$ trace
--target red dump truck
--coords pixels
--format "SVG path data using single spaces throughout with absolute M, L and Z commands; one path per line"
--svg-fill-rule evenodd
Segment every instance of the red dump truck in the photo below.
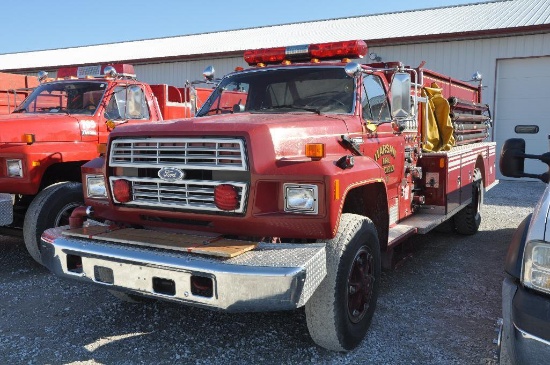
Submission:
M 138 300 L 144 296 L 226 311 L 275 311 L 305 307 L 307 325 L 313 341 L 329 350 L 346 351 L 355 348 L 365 336 L 376 308 L 382 266 L 392 266 L 397 248 L 411 235 L 423 234 L 442 224 L 460 234 L 475 234 L 479 228 L 483 193 L 495 184 L 495 143 L 485 141 L 491 124 L 487 106 L 481 104 L 481 88 L 423 68 L 409 68 L 398 62 L 364 65 L 349 60 L 363 57 L 368 50 L 363 40 L 246 51 L 245 60 L 253 67 L 226 75 L 198 113 L 199 118 L 162 124 L 123 127 L 111 133 L 105 154 L 81 167 L 86 204 L 74 210 L 68 225 L 43 232 L 41 250 L 44 265 L 58 276 L 101 285 L 125 300 Z
M 17 106 L 23 101 L 38 84 L 38 80 L 35 76 L 30 76 L 7 73 L 0 72 L 0 115 L 9 114 L 14 111 Z
M 40 73 L 40 85 L 36 87 L 29 97 L 9 114 L 0 118 L 1 131 L 0 136 L 0 225 L 22 227 L 26 247 L 33 258 L 40 263 L 39 241 L 40 235 L 44 229 L 68 223 L 68 218 L 72 210 L 83 203 L 80 168 L 82 164 L 98 156 L 98 146 L 106 144 L 108 133 L 120 124 L 138 124 L 192 116 L 212 89 L 180 88 L 164 84 L 152 86 L 137 80 L 133 66 L 125 64 L 59 68 L 56 79 L 48 79 L 46 73 Z

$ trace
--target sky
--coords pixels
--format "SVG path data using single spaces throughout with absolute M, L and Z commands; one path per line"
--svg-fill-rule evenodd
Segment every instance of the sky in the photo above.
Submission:
M 78 0 L 3 0 L 0 12 L 0 23 L 3 29 L 0 41 L 0 54 L 110 43 L 203 33 L 307 21 L 394 12 L 482 2 L 487 0 L 357 0 L 351 1 L 331 0 L 276 0 L 272 1 L 260 0 L 211 0 L 207 1 L 185 0 L 94 0 L 90 1 Z

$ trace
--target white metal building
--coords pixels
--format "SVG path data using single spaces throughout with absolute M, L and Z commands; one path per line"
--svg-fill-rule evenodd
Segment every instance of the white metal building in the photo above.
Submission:
M 103 63 L 108 62 L 125 62 L 134 64 L 139 79 L 151 83 L 166 83 L 182 86 L 185 81 L 199 79 L 206 65 L 213 65 L 220 76 L 234 70 L 235 66 L 245 66 L 242 56 L 244 50 L 249 49 L 355 39 L 364 39 L 369 46 L 369 52 L 374 53 L 384 61 L 398 60 L 415 67 L 425 60 L 427 68 L 468 81 L 476 70 L 483 74 L 484 101 L 490 105 L 494 119 L 493 137 L 499 148 L 505 139 L 516 136 L 526 139 L 529 153 L 540 153 L 548 151 L 548 136 L 550 132 L 550 117 L 545 107 L 550 106 L 550 0 L 501 0 L 455 6 L 270 26 L 219 32 L 89 46 L 0 55 L 0 71 L 33 73 L 39 70 L 55 71 L 59 66 Z M 537 162 L 527 162 L 526 169 L 543 172 L 546 167 Z

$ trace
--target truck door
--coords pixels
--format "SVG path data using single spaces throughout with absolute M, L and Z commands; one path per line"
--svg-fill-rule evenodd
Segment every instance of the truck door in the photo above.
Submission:
M 404 159 L 403 155 L 404 147 L 404 140 L 402 136 L 395 134 L 391 126 L 391 116 L 388 97 L 384 81 L 378 75 L 368 74 L 363 77 L 360 103 L 362 121 L 365 125 L 364 154 L 374 159 L 384 171 L 388 194 L 390 213 L 390 223 L 394 223 L 407 214 L 408 204 L 402 200 L 409 200 L 411 196 L 408 185 L 403 183 Z

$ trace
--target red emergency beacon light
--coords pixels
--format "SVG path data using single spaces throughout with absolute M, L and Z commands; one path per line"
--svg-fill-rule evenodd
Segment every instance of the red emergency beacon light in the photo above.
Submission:
M 272 64 L 277 64 L 289 61 L 331 60 L 338 60 L 358 58 L 363 58 L 367 53 L 367 44 L 362 40 L 355 40 L 353 41 L 348 41 L 325 43 L 293 46 L 250 50 L 245 51 L 244 55 L 244 59 L 250 66 Z
M 104 77 L 106 73 L 105 70 L 108 67 L 112 67 L 116 72 L 118 76 L 134 78 L 136 77 L 133 65 L 125 64 L 112 64 L 110 65 L 93 65 L 74 67 L 64 67 L 59 69 L 57 73 L 57 78 L 66 78 L 70 77 L 83 78 L 100 77 Z

